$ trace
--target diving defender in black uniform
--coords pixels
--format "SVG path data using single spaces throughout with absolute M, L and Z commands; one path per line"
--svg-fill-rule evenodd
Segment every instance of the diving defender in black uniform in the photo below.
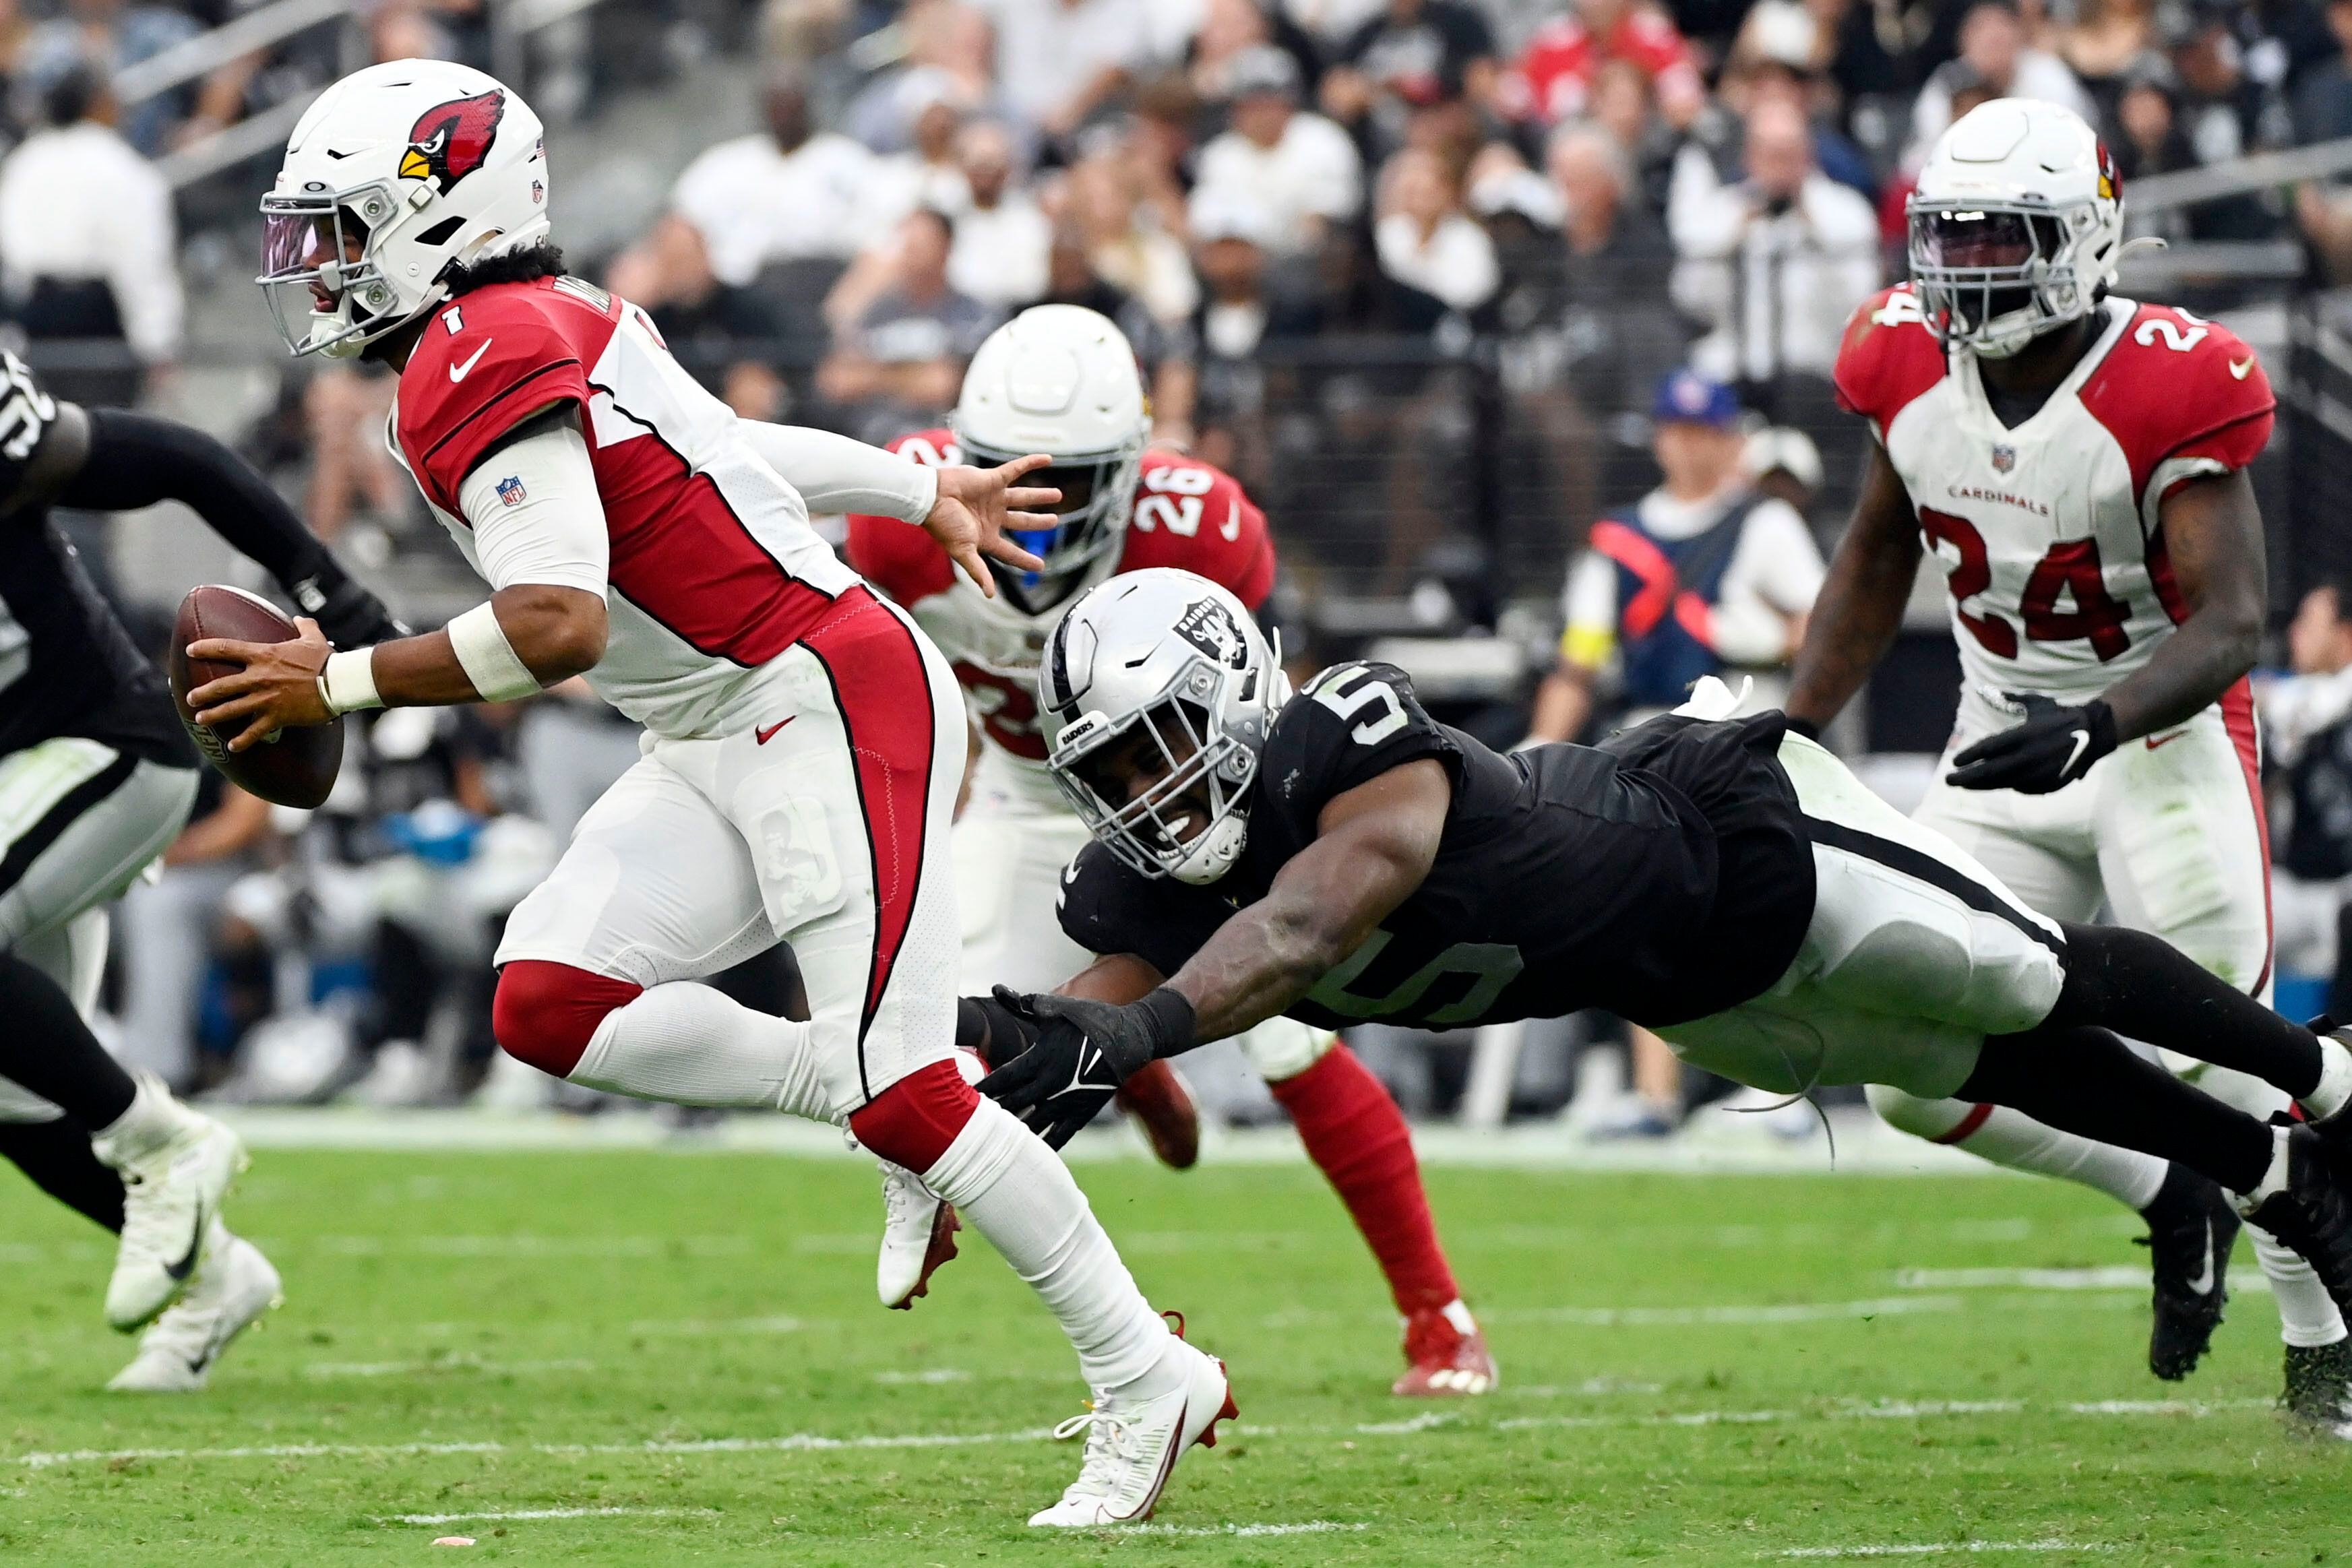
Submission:
M 1685 709 L 1591 747 L 1550 745 L 1506 758 L 1426 716 L 1402 672 L 1384 664 L 1340 664 L 1290 695 L 1265 642 L 1229 594 L 1192 575 L 1159 570 L 1107 581 L 1076 602 L 1046 646 L 1039 698 L 1055 774 L 1096 837 L 1065 874 L 1064 927 L 1101 959 L 1055 994 L 968 1004 L 965 1016 L 1002 1065 L 982 1086 L 1055 1142 L 1069 1136 L 1137 1066 L 1284 1013 L 1330 1027 L 1368 1019 L 1448 1029 L 1603 1007 L 1655 1030 L 1696 1065 L 1770 1091 L 1867 1082 L 2013 1106 L 2053 1125 L 2180 1162 L 2234 1195 L 2241 1210 L 2308 1259 L 2338 1302 L 2352 1311 L 2352 1206 L 2339 1166 L 2352 1150 L 2352 1051 L 2276 1016 L 2154 937 L 2120 928 L 2063 925 L 2035 915 L 1951 841 L 1899 816 L 1778 714 L 1713 723 Z M 2112 1031 L 2263 1078 L 2298 1098 L 2316 1126 L 2274 1129 L 2202 1093 L 2133 1053 Z
M 110 1322 L 126 1332 L 153 1322 L 138 1356 L 111 1386 L 158 1391 L 201 1388 L 212 1357 L 277 1295 L 277 1276 L 259 1253 L 219 1224 L 219 1196 L 244 1156 L 228 1130 L 177 1103 L 160 1082 L 126 1073 L 84 1023 L 104 964 L 105 909 L 177 836 L 197 791 L 197 759 L 159 672 L 101 598 L 48 513 L 52 506 L 119 512 L 173 499 L 192 507 L 219 536 L 272 572 L 297 604 L 340 643 L 399 634 L 383 606 L 349 576 L 262 478 L 211 437 L 165 420 L 54 401 L 16 358 L 0 353 L 0 1151 L 49 1194 L 122 1236 L 106 1303 Z

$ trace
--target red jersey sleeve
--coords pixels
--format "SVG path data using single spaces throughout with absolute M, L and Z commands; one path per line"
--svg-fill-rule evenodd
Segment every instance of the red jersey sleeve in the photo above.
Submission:
M 1945 356 L 1907 285 L 1880 292 L 1855 310 L 1844 329 L 1832 374 L 1837 400 L 1843 408 L 1870 419 L 1881 438 L 1901 410 L 1940 381 L 1947 371 Z
M 895 601 L 906 606 L 950 589 L 955 570 L 945 551 L 922 528 L 894 517 L 853 514 L 848 517 L 845 553 L 849 565 Z M 938 466 L 951 462 L 951 434 L 936 427 L 891 441 L 887 449 L 922 465 Z
M 2115 437 L 2130 463 L 2133 490 L 2147 515 L 2170 489 L 2202 475 L 2242 469 L 2251 464 L 2267 444 L 2274 421 L 2276 400 L 2255 353 L 2229 329 L 2168 307 L 2141 305 L 2125 334 L 2085 383 L 2080 400 Z
M 1228 589 L 1254 612 L 1272 591 L 1277 559 L 1263 511 L 1247 497 L 1238 481 L 1217 468 L 1178 453 L 1152 449 L 1141 460 L 1139 486 L 1119 568 L 1122 572 L 1165 566 L 1192 571 Z
M 525 417 L 553 402 L 586 404 L 591 395 L 586 370 L 611 335 L 620 302 L 606 296 L 603 308 L 580 295 L 559 295 L 543 283 L 496 287 L 463 297 L 435 313 L 400 377 L 397 432 L 404 455 L 428 499 L 446 512 L 458 513 L 457 488 L 485 450 Z

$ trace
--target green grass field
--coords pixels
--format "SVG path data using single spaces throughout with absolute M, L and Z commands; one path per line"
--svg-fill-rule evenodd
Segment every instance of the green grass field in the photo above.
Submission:
M 984 1246 L 974 1243 L 911 1315 L 878 1310 L 870 1285 L 880 1205 L 867 1166 L 840 1160 L 646 1153 L 501 1155 L 261 1154 L 231 1215 L 285 1270 L 289 1303 L 226 1360 L 206 1396 L 141 1399 L 96 1392 L 129 1349 L 99 1318 L 109 1246 L 13 1178 L 0 1184 L 0 1322 L 6 1322 L 0 1563 L 89 1565 L 436 1563 L 949 1564 L 986 1563 L 1747 1563 L 1846 1555 L 1929 1562 L 2311 1563 L 2352 1559 L 2352 1449 L 2293 1437 L 2271 1411 L 2279 1356 L 2269 1298 L 2243 1291 L 2208 1368 L 2179 1390 L 2145 1376 L 2143 1292 L 1913 1275 L 1910 1270 L 2139 1268 L 2128 1217 L 2076 1190 L 2011 1178 L 1671 1176 L 1433 1170 L 1430 1183 L 1458 1270 L 1488 1326 L 1507 1382 L 1491 1398 L 1435 1407 L 1391 1399 L 1394 1323 L 1360 1243 L 1307 1166 L 1213 1166 L 1177 1178 L 1139 1163 L 1088 1164 L 1080 1173 L 1149 1292 L 1230 1362 L 1244 1421 L 1183 1466 L 1150 1529 L 1040 1539 L 1022 1523 L 1076 1473 L 1076 1449 L 1043 1437 L 1083 1396 L 1051 1322 Z

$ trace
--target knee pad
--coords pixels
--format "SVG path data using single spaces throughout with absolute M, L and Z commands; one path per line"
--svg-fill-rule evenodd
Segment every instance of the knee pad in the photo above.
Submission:
M 497 1043 L 510 1056 L 559 1078 L 571 1074 L 604 1017 L 643 993 L 640 986 L 559 963 L 528 959 L 511 961 L 501 968 L 493 999 L 492 1024 Z
M 890 1086 L 849 1117 L 851 1132 L 873 1154 L 919 1175 L 936 1166 L 971 1118 L 980 1098 L 953 1061 L 940 1061 L 929 1063 Z
M 1975 1103 L 1962 1099 L 1927 1099 L 1889 1085 L 1873 1083 L 1865 1089 L 1868 1101 L 1874 1113 L 1891 1125 L 1906 1133 L 1935 1143 L 1964 1137 L 1983 1121 Z

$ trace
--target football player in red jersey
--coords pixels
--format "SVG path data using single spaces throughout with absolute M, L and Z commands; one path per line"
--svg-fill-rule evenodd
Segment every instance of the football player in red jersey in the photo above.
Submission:
M 2225 328 L 2180 310 L 2112 296 L 2123 211 L 2112 162 L 2089 127 L 2066 110 L 2023 100 L 1994 100 L 1959 120 L 1939 140 L 1910 203 L 1913 281 L 1864 303 L 1849 326 L 1834 374 L 1842 402 L 1870 421 L 1876 440 L 1856 517 L 1838 553 L 1796 665 L 1789 713 L 1817 727 L 1835 716 L 1890 642 L 1923 549 L 1945 566 L 1965 680 L 1954 739 L 1917 817 L 1960 844 L 2031 905 L 2055 919 L 2084 922 L 2106 907 L 2116 923 L 2158 935 L 2242 990 L 2266 996 L 2271 975 L 2267 849 L 2248 674 L 2264 625 L 2266 566 L 2261 521 L 2245 470 L 2269 437 L 2274 401 L 2252 351 Z M 2180 1166 L 2054 1130 L 2013 1110 L 1875 1089 L 1872 1103 L 1898 1127 L 2010 1166 L 2077 1180 L 2111 1194 L 2147 1218 L 2156 1274 L 2150 1369 L 2174 1379 L 2193 1369 L 2221 1316 L 2234 1222 L 2220 1192 Z M 2283 1313 L 2289 1407 L 2317 1426 L 2352 1436 L 2352 1360 L 2339 1313 L 2302 1261 L 2258 1233 L 2255 1246 Z M 2173 1062 L 2205 1090 L 2264 1117 L 2286 1108 L 2282 1094 L 2241 1074 Z
M 1185 455 L 1148 444 L 1149 419 L 1132 347 L 1108 318 L 1076 306 L 1034 307 L 997 330 L 973 358 L 950 427 L 905 436 L 892 447 L 920 465 L 967 462 L 992 466 L 1034 451 L 1053 458 L 1038 479 L 1063 491 L 1062 511 L 1050 527 L 1013 536 L 1044 560 L 1039 570 L 998 566 L 993 597 L 958 577 L 930 540 L 887 517 L 851 517 L 848 560 L 908 611 L 950 657 L 980 740 L 968 799 L 953 831 L 962 908 L 964 989 L 983 994 L 999 983 L 1022 992 L 1049 990 L 1095 960 L 1064 934 L 1056 915 L 1061 876 L 1089 836 L 1048 772 L 1034 697 L 1042 648 L 1073 599 L 1113 575 L 1171 566 L 1209 578 L 1255 612 L 1274 587 L 1276 555 L 1262 513 L 1231 476 Z M 1277 1017 L 1239 1036 L 1241 1049 L 1288 1113 L 1375 1253 L 1403 1319 L 1407 1369 L 1393 1392 L 1412 1396 L 1480 1394 L 1494 1386 L 1495 1367 L 1438 1242 L 1404 1118 L 1384 1088 L 1330 1030 Z M 1128 1081 L 1119 1103 L 1141 1119 L 1162 1159 L 1181 1168 L 1192 1164 L 1198 1137 L 1193 1102 L 1171 1067 L 1157 1063 Z M 920 1288 L 935 1204 L 913 1200 L 893 1209 L 901 1267 L 883 1293 L 902 1305 Z
M 1041 1294 L 1071 1340 L 1092 1391 L 1083 1472 L 1032 1524 L 1083 1527 L 1148 1517 L 1176 1463 L 1234 1410 L 1223 1364 L 1174 1335 L 1148 1304 L 1054 1151 L 973 1092 L 957 1068 L 953 868 L 945 844 L 967 745 L 954 676 L 906 613 L 877 598 L 809 527 L 810 509 L 870 511 L 914 524 L 983 583 L 982 552 L 1035 566 L 1001 530 L 1049 519 L 1016 509 L 1058 498 L 1021 482 L 1043 459 L 926 469 L 836 436 L 742 421 L 683 371 L 643 310 L 564 273 L 548 235 L 546 158 L 537 117 L 499 82 L 460 65 L 409 59 L 373 67 L 331 87 L 297 125 L 265 213 L 266 284 L 295 350 L 368 355 L 400 371 L 393 441 L 426 501 L 494 595 L 437 632 L 331 653 L 314 627 L 287 644 L 200 642 L 197 651 L 246 667 L 190 695 L 210 723 L 243 723 L 233 746 L 357 707 L 515 699 L 574 674 L 646 729 L 642 758 L 583 817 L 552 874 L 514 910 L 499 950 L 494 1028 L 509 1053 L 577 1083 L 677 1103 L 781 1109 L 840 1125 L 952 1202 Z M 696 981 L 782 941 L 792 945 L 808 993 L 807 1019 L 762 1015 Z

